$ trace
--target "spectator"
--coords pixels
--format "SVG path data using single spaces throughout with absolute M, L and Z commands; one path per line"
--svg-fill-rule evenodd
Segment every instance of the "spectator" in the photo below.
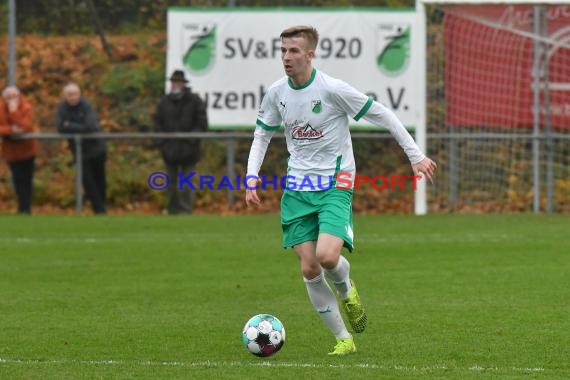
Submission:
M 105 170 L 106 154 L 106 143 L 101 139 L 83 139 L 81 144 L 82 172 L 82 181 L 86 197 L 90 200 L 94 213 L 99 214 L 106 214 L 106 174 Z M 96 111 L 90 103 L 81 94 L 80 87 L 75 83 L 68 83 L 63 90 L 63 99 L 59 105 L 56 114 L 56 125 L 60 133 L 93 133 L 102 132 L 102 129 L 98 123 Z M 77 159 L 77 148 L 74 140 L 70 138 L 69 143 L 74 159 Z
M 187 87 L 188 82 L 183 71 L 175 70 L 170 78 L 170 92 L 162 97 L 157 107 L 155 115 L 155 124 L 157 132 L 193 132 L 206 131 L 208 127 L 207 111 L 204 103 L 201 98 Z M 160 150 L 167 169 L 167 174 L 171 181 L 170 185 L 167 190 L 167 209 L 169 214 L 185 213 L 190 214 L 193 209 L 194 192 L 187 186 L 178 191 L 179 173 L 190 174 L 201 157 L 201 143 L 199 139 L 164 139 L 159 144 Z
M 9 165 L 18 202 L 18 212 L 24 214 L 31 214 L 31 204 L 33 184 L 33 176 L 38 145 L 36 139 L 14 139 L 14 137 L 27 133 L 32 133 L 36 131 L 33 125 L 33 110 L 30 104 L 21 94 L 18 88 L 14 86 L 9 86 L 3 90 L 0 102 L 0 135 L 2 138 L 2 155 Z

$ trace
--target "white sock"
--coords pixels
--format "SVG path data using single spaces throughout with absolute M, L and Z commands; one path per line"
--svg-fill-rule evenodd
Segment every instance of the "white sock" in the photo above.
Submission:
M 344 256 L 340 255 L 338 262 L 336 267 L 332 269 L 325 269 L 327 275 L 332 281 L 340 296 L 343 300 L 347 299 L 352 288 L 349 277 L 350 265 L 348 261 Z
M 321 272 L 318 276 L 312 279 L 304 279 L 311 302 L 321 317 L 324 322 L 337 339 L 344 339 L 352 337 L 347 330 L 341 315 L 336 298 Z

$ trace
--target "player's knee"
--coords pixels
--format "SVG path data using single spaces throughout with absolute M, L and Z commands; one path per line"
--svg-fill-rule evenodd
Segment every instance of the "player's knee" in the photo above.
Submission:
M 314 262 L 316 263 L 307 263 L 306 265 L 302 265 L 301 268 L 302 273 L 304 278 L 308 279 L 312 279 L 318 276 L 321 272 L 321 267 L 318 263 Z
M 319 263 L 323 268 L 330 269 L 334 268 L 337 265 L 339 257 L 339 252 L 334 251 L 330 250 L 320 250 L 322 251 L 317 251 L 317 252 L 316 256 Z

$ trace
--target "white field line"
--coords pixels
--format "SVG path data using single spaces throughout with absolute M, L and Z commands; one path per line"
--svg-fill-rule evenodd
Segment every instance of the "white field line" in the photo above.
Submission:
M 360 369 L 383 370 L 392 370 L 406 372 L 427 372 L 453 370 L 480 372 L 519 372 L 528 373 L 545 372 L 544 368 L 536 367 L 537 368 L 527 367 L 528 368 L 516 367 L 503 368 L 497 367 L 487 367 L 476 365 L 469 367 L 449 367 L 445 365 L 421 366 L 389 365 L 369 364 L 365 363 L 355 364 L 326 364 L 304 363 L 272 362 L 267 361 L 253 362 L 229 361 L 193 361 L 189 362 L 171 361 L 142 361 L 110 360 L 54 360 L 22 359 L 0 358 L 0 364 L 36 365 L 51 364 L 59 365 L 66 364 L 99 365 L 153 366 L 202 368 L 220 367 L 218 368 L 231 367 L 259 367 L 282 368 L 311 368 Z

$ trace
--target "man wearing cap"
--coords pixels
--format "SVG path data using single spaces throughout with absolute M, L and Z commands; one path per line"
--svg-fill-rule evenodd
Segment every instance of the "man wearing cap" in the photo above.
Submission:
M 189 81 L 185 78 L 185 73 L 181 70 L 175 70 L 170 77 L 170 92 L 163 96 L 157 107 L 155 115 L 155 128 L 157 132 L 199 132 L 206 131 L 208 127 L 207 113 L 205 104 L 199 96 L 191 91 L 187 85 Z M 179 176 L 186 177 L 191 173 L 201 157 L 200 139 L 164 139 L 159 142 L 159 146 L 167 171 L 170 183 L 167 189 L 167 210 L 169 214 L 191 213 L 193 208 L 193 191 L 189 186 L 185 185 L 179 190 Z

